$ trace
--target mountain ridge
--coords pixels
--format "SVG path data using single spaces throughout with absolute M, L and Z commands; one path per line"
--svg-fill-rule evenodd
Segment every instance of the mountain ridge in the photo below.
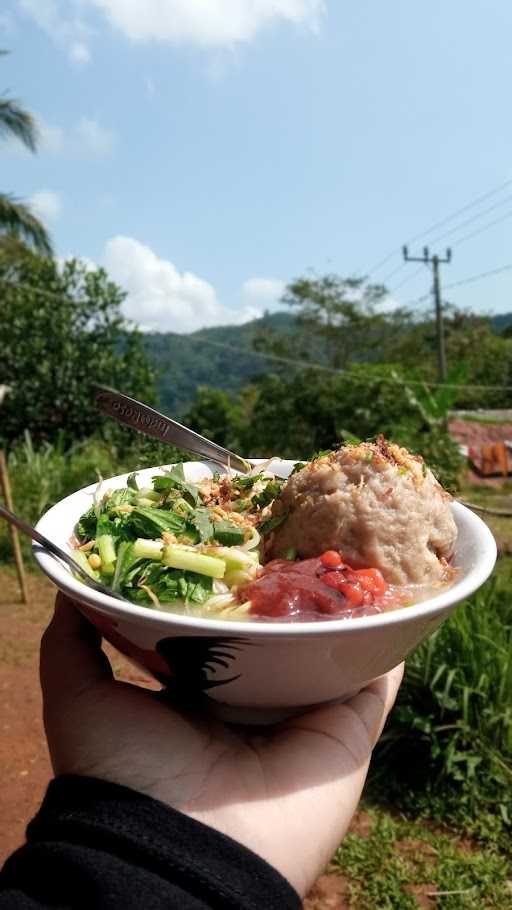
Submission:
M 171 416 L 179 417 L 184 415 L 195 399 L 198 387 L 204 385 L 220 389 L 231 394 L 236 394 L 255 377 L 269 371 L 271 362 L 265 355 L 254 350 L 254 342 L 258 336 L 266 331 L 292 335 L 296 329 L 296 318 L 288 311 L 278 311 L 240 325 L 230 324 L 201 329 L 187 335 L 168 332 L 144 333 L 142 337 L 144 346 L 157 373 L 157 386 L 161 407 Z M 512 325 L 512 312 L 490 318 L 491 326 L 496 333 L 500 334 Z M 320 355 L 311 359 L 319 360 Z

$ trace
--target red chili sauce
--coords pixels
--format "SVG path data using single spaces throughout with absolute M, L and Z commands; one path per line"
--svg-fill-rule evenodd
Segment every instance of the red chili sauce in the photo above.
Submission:
M 373 568 L 356 570 L 344 562 L 340 554 L 335 551 L 326 551 L 321 557 L 296 561 L 282 560 L 273 560 L 264 567 L 259 577 L 239 590 L 239 596 L 245 601 L 251 600 L 250 613 L 260 617 L 305 620 L 331 618 L 353 618 L 371 615 L 400 605 L 401 596 L 387 585 L 379 569 Z

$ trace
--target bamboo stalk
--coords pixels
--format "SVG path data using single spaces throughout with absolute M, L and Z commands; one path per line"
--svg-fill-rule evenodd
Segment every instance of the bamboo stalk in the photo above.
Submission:
M 22 597 L 22 602 L 26 604 L 29 602 L 26 578 L 19 538 L 17 529 L 12 525 L 10 525 L 13 549 L 19 585 Z M 10 484 L 6 459 L 4 452 L 0 450 L 0 486 L 2 490 L 6 506 L 10 511 L 14 511 Z

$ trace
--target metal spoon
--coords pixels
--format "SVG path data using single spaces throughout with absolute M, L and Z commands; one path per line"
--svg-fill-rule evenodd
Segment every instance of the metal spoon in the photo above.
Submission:
M 4 518 L 16 527 L 21 531 L 29 536 L 53 556 L 59 559 L 68 565 L 74 575 L 79 575 L 81 579 L 90 587 L 97 591 L 123 601 L 128 602 L 121 594 L 113 591 L 93 578 L 67 553 L 51 541 L 22 519 L 0 504 L 0 517 Z
M 174 444 L 185 450 L 207 458 L 224 466 L 228 465 L 245 474 L 253 468 L 250 462 L 233 452 L 209 440 L 192 430 L 141 402 L 113 389 L 96 385 L 93 389 L 96 405 L 102 413 L 111 417 L 123 425 L 163 442 Z

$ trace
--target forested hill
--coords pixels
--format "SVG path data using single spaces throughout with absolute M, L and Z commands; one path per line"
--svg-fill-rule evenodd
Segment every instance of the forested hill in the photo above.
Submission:
M 508 313 L 495 316 L 491 319 L 491 323 L 494 331 L 500 334 L 510 327 L 512 324 L 512 313 Z
M 159 374 L 158 383 L 160 406 L 170 416 L 182 415 L 194 400 L 198 386 L 209 385 L 230 392 L 237 392 L 255 376 L 269 369 L 269 360 L 253 351 L 253 344 L 257 335 L 266 329 L 284 333 L 294 331 L 294 319 L 288 312 L 277 312 L 239 326 L 218 326 L 188 334 L 160 333 L 148 333 L 143 336 L 145 346 Z
M 198 386 L 206 385 L 236 393 L 254 377 L 271 369 L 272 362 L 253 350 L 254 339 L 262 332 L 269 330 L 285 334 L 294 332 L 295 319 L 288 311 L 280 311 L 239 326 L 218 326 L 188 334 L 160 333 L 148 333 L 143 336 L 145 346 L 159 374 L 158 387 L 161 408 L 171 416 L 179 416 L 185 413 L 194 400 Z M 498 334 L 512 324 L 512 313 L 492 317 L 491 324 Z

